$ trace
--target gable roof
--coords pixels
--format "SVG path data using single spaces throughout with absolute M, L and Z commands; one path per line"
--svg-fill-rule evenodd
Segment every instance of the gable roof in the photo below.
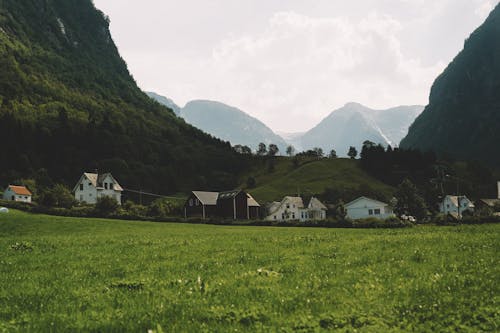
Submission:
M 196 191 L 192 191 L 193 195 L 195 195 L 198 200 L 204 205 L 216 205 L 219 194 L 218 192 L 214 192 Z
M 382 202 L 378 200 L 373 199 L 363 196 L 360 197 L 344 205 L 345 208 L 352 205 L 357 202 L 364 199 L 381 205 L 386 206 L 389 204 Z
M 327 207 L 321 202 L 316 198 L 314 197 L 313 196 L 310 200 L 308 207 L 310 209 L 316 209 L 327 210 Z
M 19 195 L 31 196 L 32 194 L 25 186 L 21 186 L 9 185 L 8 188 L 9 189 L 16 194 Z
M 282 203 L 289 202 L 292 204 L 293 204 L 298 208 L 304 208 L 304 205 L 303 200 L 301 197 L 297 197 L 287 196 L 283 199 Z
M 250 207 L 260 207 L 260 205 L 251 195 L 247 193 L 247 205 Z
M 102 174 L 92 173 L 85 172 L 80 178 L 73 189 L 74 193 L 77 189 L 78 185 L 81 183 L 83 178 L 86 178 L 92 185 L 93 186 L 98 189 L 103 189 L 103 182 L 106 177 L 111 177 L 113 181 L 113 190 L 118 191 L 123 191 L 123 189 L 116 179 L 113 177 L 111 173 L 106 173 Z

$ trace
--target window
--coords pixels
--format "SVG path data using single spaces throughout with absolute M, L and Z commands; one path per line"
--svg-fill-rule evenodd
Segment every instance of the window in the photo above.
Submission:
M 80 191 L 83 191 L 83 183 L 81 183 L 79 187 L 80 187 Z
M 295 205 L 293 205 L 293 208 L 295 208 Z
M 88 186 L 92 186 L 92 183 L 88 183 Z
M 89 197 L 92 197 L 92 193 L 89 193 Z
M 448 203 L 447 206 L 448 210 L 450 207 L 450 205 Z
M 274 217 L 274 220 L 278 219 L 277 218 L 276 214 Z
M 109 187 L 110 191 L 112 189 L 114 189 L 114 185 L 111 181 L 111 183 L 109 183 Z
M 106 183 L 104 183 L 104 187 L 107 191 L 108 188 L 108 184 Z
M 373 215 L 373 209 L 369 209 L 368 213 L 369 211 L 369 215 Z
M 195 205 L 198 206 L 199 206 L 200 202 L 198 199 L 195 199 Z
M 287 204 L 286 207 L 288 210 L 290 208 L 290 204 Z
M 285 214 L 282 214 L 282 220 L 285 220 Z
M 301 218 L 304 219 L 304 212 L 301 212 Z
M 15 201 L 15 197 L 14 194 L 11 198 L 12 201 Z
M 193 199 L 190 199 L 189 202 L 189 206 L 193 206 Z
M 374 212 L 375 215 L 380 215 L 381 214 L 381 210 L 379 209 L 375 209 Z
M 295 213 L 292 213 L 292 219 L 295 219 Z

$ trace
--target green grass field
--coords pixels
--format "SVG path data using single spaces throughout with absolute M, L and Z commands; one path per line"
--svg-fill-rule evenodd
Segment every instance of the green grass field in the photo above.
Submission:
M 42 331 L 145 332 L 149 329 L 171 332 L 319 332 L 336 330 L 342 332 L 491 332 L 500 330 L 499 281 L 500 225 L 445 227 L 426 226 L 394 230 L 370 230 L 254 227 L 227 227 L 51 217 L 14 212 L 0 215 L 0 331 Z
M 370 176 L 359 167 L 359 161 L 342 158 L 334 159 L 326 159 L 309 161 L 294 169 L 291 158 L 280 157 L 276 159 L 275 172 L 269 173 L 265 164 L 256 167 L 242 180 L 246 182 L 246 177 L 253 176 L 256 180 L 258 186 L 254 189 L 247 190 L 260 202 L 279 201 L 286 195 L 296 195 L 299 190 L 304 194 L 320 194 L 327 188 L 355 188 L 361 185 L 365 185 L 382 194 L 390 198 L 394 190 L 389 186 L 381 182 Z

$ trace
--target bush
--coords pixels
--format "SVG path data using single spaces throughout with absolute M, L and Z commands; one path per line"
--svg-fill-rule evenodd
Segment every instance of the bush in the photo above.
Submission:
M 106 217 L 116 214 L 117 210 L 118 210 L 119 206 L 118 202 L 113 198 L 108 196 L 104 196 L 97 199 L 97 202 L 94 208 L 94 211 L 97 216 Z

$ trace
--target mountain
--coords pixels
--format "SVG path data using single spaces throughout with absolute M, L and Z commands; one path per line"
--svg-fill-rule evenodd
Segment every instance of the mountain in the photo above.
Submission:
M 213 136 L 229 142 L 234 146 L 238 144 L 249 146 L 252 150 L 256 150 L 258 144 L 262 142 L 268 145 L 272 143 L 277 145 L 281 153 L 284 154 L 286 150 L 287 144 L 283 138 L 276 134 L 268 127 L 263 123 L 257 119 L 238 109 L 219 102 L 204 100 L 196 100 L 188 103 L 179 112 L 179 116 L 183 118 L 186 122 L 196 127 Z M 177 107 L 172 100 L 160 95 L 153 93 L 148 93 L 149 96 L 164 105 Z
M 471 160 L 479 160 L 493 165 L 500 166 L 499 144 L 500 140 L 500 5 L 497 5 L 483 24 L 465 41 L 463 49 L 436 80 L 433 85 L 430 93 L 429 104 L 411 127 L 408 134 L 400 145 L 405 148 L 414 148 L 426 151 L 430 150 L 460 159 Z
M 401 106 L 385 110 L 374 110 L 357 103 L 348 103 L 343 107 L 334 111 L 314 128 L 310 130 L 300 137 L 300 143 L 303 149 L 311 149 L 315 147 L 321 147 L 327 154 L 333 147 L 339 156 L 345 156 L 350 146 L 355 146 L 359 152 L 363 142 L 367 140 L 385 145 L 390 145 L 397 146 L 406 133 L 411 123 L 424 108 L 421 106 Z
M 237 175 L 248 166 L 250 160 L 235 153 L 227 143 L 205 134 L 177 117 L 167 108 L 153 101 L 139 89 L 118 52 L 109 31 L 109 18 L 95 8 L 91 0 L 2 0 L 0 4 L 0 141 L 2 145 L 0 163 L 0 183 L 5 184 L 27 177 L 34 178 L 40 185 L 61 182 L 71 186 L 85 170 L 111 171 L 127 188 L 150 190 L 161 194 L 196 188 L 222 189 L 237 186 Z
M 145 92 L 149 97 L 155 100 L 161 104 L 168 107 L 170 109 L 178 116 L 180 115 L 181 109 L 174 101 L 166 97 L 157 94 L 153 92 Z

